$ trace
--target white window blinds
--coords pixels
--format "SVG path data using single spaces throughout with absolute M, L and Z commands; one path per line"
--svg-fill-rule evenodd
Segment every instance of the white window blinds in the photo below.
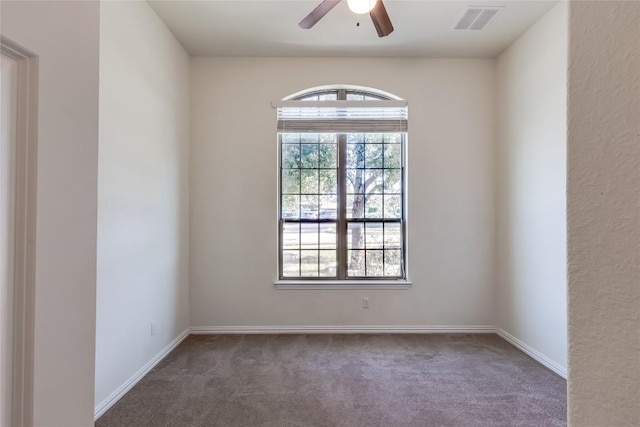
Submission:
M 280 101 L 272 104 L 277 110 L 278 132 L 283 133 L 363 133 L 386 132 L 406 132 L 408 115 L 406 101 Z

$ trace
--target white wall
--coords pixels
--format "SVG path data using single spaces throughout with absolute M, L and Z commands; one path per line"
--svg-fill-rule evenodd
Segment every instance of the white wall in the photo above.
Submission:
M 570 4 L 568 117 L 568 162 L 569 358 L 568 412 L 569 426 L 640 426 L 640 264 L 640 25 L 640 2 L 591 2 L 575 1 Z
M 355 325 L 492 325 L 494 218 L 493 142 L 494 116 L 494 60 L 278 58 L 192 58 L 191 67 L 192 152 L 191 159 L 191 326 Z M 409 100 L 408 185 L 408 265 L 413 287 L 406 291 L 309 291 L 275 290 L 273 282 L 277 274 L 277 164 L 276 115 L 269 103 L 306 88 L 330 84 L 352 84 L 378 88 Z M 370 296 L 371 309 L 361 309 L 361 297 Z
M 100 134 L 98 201 L 98 258 L 97 281 L 96 370 L 96 406 L 104 401 L 166 346 L 189 327 L 188 284 L 188 193 L 189 57 L 146 2 L 102 2 L 100 19 Z M 157 333 L 152 337 L 150 333 L 152 320 L 157 322 Z
M 567 370 L 566 303 L 566 136 L 567 4 L 563 2 L 557 5 L 497 58 L 497 127 L 498 133 L 497 162 L 497 275 L 496 300 L 497 326 L 541 354 L 562 370 Z
M 94 1 L 70 2 L 2 1 L 1 34 L 39 55 L 38 157 L 35 294 L 35 334 L 33 422 L 37 426 L 87 426 L 93 424 L 96 234 L 98 121 L 98 83 L 99 3 Z

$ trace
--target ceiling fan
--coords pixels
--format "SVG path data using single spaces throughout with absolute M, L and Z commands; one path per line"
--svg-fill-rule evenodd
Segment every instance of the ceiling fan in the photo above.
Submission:
M 355 13 L 360 14 L 369 13 L 379 37 L 385 37 L 392 33 L 394 29 L 382 0 L 348 0 L 349 8 Z M 323 0 L 316 8 L 299 23 L 299 27 L 303 29 L 310 29 L 342 0 Z

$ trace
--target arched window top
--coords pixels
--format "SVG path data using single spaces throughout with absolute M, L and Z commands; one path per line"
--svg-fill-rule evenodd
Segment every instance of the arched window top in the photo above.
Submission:
M 368 87 L 351 85 L 331 85 L 329 86 L 321 86 L 310 88 L 304 90 L 290 95 L 284 98 L 285 101 L 335 101 L 339 100 L 358 101 L 393 100 L 402 100 L 402 98 L 387 92 L 377 89 Z
M 361 132 L 407 132 L 407 101 L 396 99 L 394 95 L 370 88 L 350 86 L 324 86 L 305 90 L 292 95 L 281 101 L 273 102 L 272 107 L 277 108 L 278 126 L 278 132 L 342 132 L 346 133 Z

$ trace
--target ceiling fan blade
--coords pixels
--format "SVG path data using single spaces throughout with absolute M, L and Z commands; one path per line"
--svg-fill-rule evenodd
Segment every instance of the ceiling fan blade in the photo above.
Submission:
M 370 15 L 379 37 L 383 37 L 387 36 L 393 32 L 394 28 L 392 24 L 388 14 L 382 0 L 378 0 L 374 8 L 371 10 Z
M 308 15 L 299 23 L 299 27 L 303 29 L 310 29 L 321 19 L 333 8 L 342 0 L 324 0 Z

